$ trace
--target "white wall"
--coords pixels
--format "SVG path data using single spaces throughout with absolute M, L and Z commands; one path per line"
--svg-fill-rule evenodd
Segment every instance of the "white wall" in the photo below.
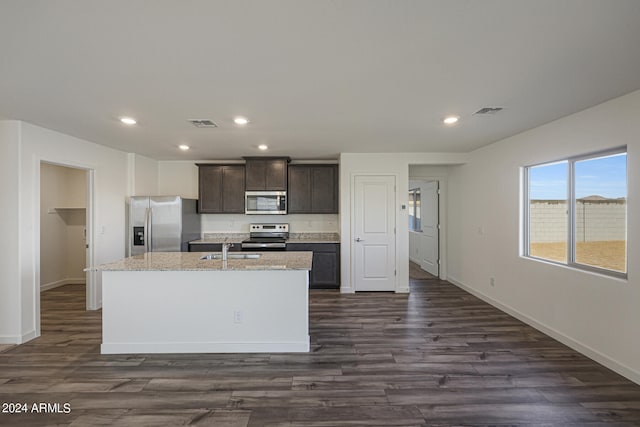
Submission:
M 429 153 L 341 153 L 340 158 L 340 224 L 341 246 L 341 292 L 346 293 L 355 292 L 352 283 L 351 246 L 353 239 L 351 231 L 351 201 L 353 197 L 352 183 L 354 175 L 365 174 L 395 175 L 396 179 L 396 228 L 397 232 L 396 251 L 397 276 L 396 281 L 396 292 L 408 292 L 409 274 L 408 262 L 409 252 L 408 211 L 401 209 L 401 204 L 408 204 L 409 176 L 409 165 L 419 164 L 442 167 L 448 165 L 464 163 L 467 156 L 463 154 Z
M 1 237 L 0 242 L 0 343 L 14 343 L 18 342 L 20 327 L 20 284 L 19 231 L 17 226 L 20 214 L 19 209 L 20 196 L 19 191 L 20 167 L 20 123 L 16 121 L 0 121 L 0 184 L 2 191 L 0 191 L 0 233 Z
M 40 283 L 41 289 L 48 289 L 69 283 L 85 283 L 84 270 L 86 264 L 84 231 L 86 224 L 86 209 L 55 209 L 59 208 L 86 208 L 86 171 L 44 163 L 41 165 L 40 188 Z
M 637 338 L 640 325 L 640 281 L 637 276 L 640 262 L 640 190 L 637 185 L 640 180 L 640 95 L 638 91 L 493 144 L 470 154 L 468 164 L 451 168 L 449 178 L 449 279 L 628 377 L 640 384 L 640 342 Z M 520 257 L 521 167 L 619 146 L 627 144 L 628 150 L 628 280 L 621 280 Z M 490 277 L 495 277 L 495 286 L 490 286 Z
M 195 161 L 160 161 L 158 164 L 158 195 L 177 195 L 185 198 L 194 199 L 198 199 L 198 168 Z
M 131 196 L 140 196 L 159 195 L 159 162 L 155 160 L 133 153 L 128 153 L 128 167 L 129 187 L 128 194 Z
M 409 164 L 409 174 L 410 180 L 429 180 L 440 179 L 444 178 L 448 175 L 449 171 L 449 166 L 442 166 L 422 164 Z
M 15 201 L 16 195 L 19 202 L 15 211 L 1 213 L 3 220 L 9 221 L 5 227 L 11 229 L 3 237 L 3 249 L 18 255 L 9 258 L 18 269 L 11 268 L 3 269 L 3 279 L 0 284 L 2 321 L 0 328 L 1 339 L 6 342 L 21 343 L 38 336 L 39 315 L 40 247 L 40 197 L 40 165 L 41 161 L 94 170 L 95 192 L 94 219 L 96 232 L 93 244 L 95 252 L 94 261 L 97 265 L 124 257 L 124 203 L 127 190 L 127 154 L 23 122 L 8 121 L 0 124 L 0 136 L 3 140 L 3 154 L 2 158 L 3 172 L 12 176 L 3 183 L 3 196 L 8 202 Z M 101 288 L 98 280 L 94 303 L 99 305 L 101 298 Z M 12 308 L 6 310 L 5 301 L 11 301 Z

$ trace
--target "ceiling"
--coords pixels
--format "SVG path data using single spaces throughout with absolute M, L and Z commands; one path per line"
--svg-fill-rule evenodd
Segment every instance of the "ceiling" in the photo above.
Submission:
M 441 0 L 283 0 L 225 1 L 203 0 L 89 0 L 3 0 L 0 4 L 0 116 L 22 120 L 111 147 L 159 159 L 232 159 L 253 155 L 286 155 L 300 159 L 332 159 L 342 152 L 466 152 L 640 88 L 640 0 Z M 186 119 L 211 119 L 220 126 L 214 129 L 196 129 Z M 482 117 L 471 114 L 483 107 L 505 107 L 501 113 Z M 457 126 L 444 126 L 441 120 L 450 113 L 461 117 Z M 127 127 L 119 122 L 121 115 L 137 118 L 139 124 Z M 251 122 L 243 128 L 233 123 L 234 115 L 247 116 Z M 182 142 L 193 147 L 186 153 L 177 149 Z M 262 153 L 256 147 L 266 143 L 271 149 Z

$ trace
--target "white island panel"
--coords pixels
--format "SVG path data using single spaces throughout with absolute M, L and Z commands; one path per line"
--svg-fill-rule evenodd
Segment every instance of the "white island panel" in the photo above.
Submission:
M 308 297 L 308 270 L 207 270 L 203 271 L 103 271 L 103 343 L 101 349 L 102 354 L 129 353 L 243 352 L 309 352 Z

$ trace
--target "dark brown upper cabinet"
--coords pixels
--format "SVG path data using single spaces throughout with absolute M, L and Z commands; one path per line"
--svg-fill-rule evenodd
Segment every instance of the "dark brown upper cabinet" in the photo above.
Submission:
M 287 191 L 287 167 L 290 160 L 288 157 L 281 158 L 267 157 L 245 157 L 246 161 L 246 168 L 245 172 L 246 180 L 246 191 Z
M 288 213 L 338 213 L 338 165 L 332 164 L 313 165 L 309 164 L 294 165 L 288 166 L 288 180 L 289 184 L 288 193 Z
M 245 213 L 245 208 L 244 194 L 245 188 L 245 165 L 197 164 L 199 171 L 199 190 L 198 213 Z

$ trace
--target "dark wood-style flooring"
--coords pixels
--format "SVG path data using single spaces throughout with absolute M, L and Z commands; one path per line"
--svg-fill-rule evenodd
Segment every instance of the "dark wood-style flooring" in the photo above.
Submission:
M 70 403 L 70 414 L 29 413 L 12 415 L 0 413 L 0 426 L 170 426 L 187 425 L 210 426 L 597 426 L 640 426 L 640 387 L 445 281 L 434 279 L 411 279 L 411 294 L 365 293 L 344 296 L 334 291 L 312 291 L 310 305 L 312 352 L 303 354 L 230 354 L 100 355 L 101 313 L 84 311 L 84 286 L 69 285 L 42 293 L 42 337 L 0 353 L 0 403 L 26 403 L 31 408 L 34 403 Z

